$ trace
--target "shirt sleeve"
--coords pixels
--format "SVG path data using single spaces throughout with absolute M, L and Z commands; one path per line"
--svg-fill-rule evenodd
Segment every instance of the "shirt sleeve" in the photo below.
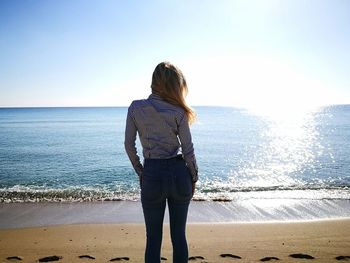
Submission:
M 195 182 L 198 180 L 198 168 L 194 151 L 191 134 L 188 121 L 186 116 L 185 113 L 179 124 L 178 133 L 181 145 L 182 151 L 186 164 L 190 171 L 192 177 L 192 181 Z
M 130 160 L 136 173 L 140 177 L 143 171 L 143 166 L 140 161 L 140 159 L 137 153 L 136 143 L 137 127 L 136 127 L 132 112 L 132 104 L 128 109 L 125 132 L 125 138 L 124 143 L 125 149 Z

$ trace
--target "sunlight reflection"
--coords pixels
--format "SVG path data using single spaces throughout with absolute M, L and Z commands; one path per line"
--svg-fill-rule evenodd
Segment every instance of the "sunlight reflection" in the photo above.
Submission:
M 315 127 L 314 115 L 313 112 L 303 112 L 299 111 L 298 114 L 283 114 L 264 115 L 264 119 L 268 127 L 262 131 L 261 135 L 264 142 L 257 150 L 249 163 L 248 163 L 233 175 L 232 182 L 240 187 L 262 187 L 291 186 L 300 185 L 302 179 L 299 175 L 303 172 L 303 169 L 313 167 L 313 163 L 318 154 L 322 154 L 322 145 L 317 141 L 318 133 Z

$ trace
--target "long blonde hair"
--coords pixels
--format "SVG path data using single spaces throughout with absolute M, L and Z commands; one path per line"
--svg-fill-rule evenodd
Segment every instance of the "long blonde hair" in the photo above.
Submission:
M 188 89 L 185 77 L 179 68 L 168 62 L 160 62 L 156 67 L 153 73 L 152 78 L 152 82 L 151 87 L 153 93 L 159 95 L 163 99 L 171 104 L 180 106 L 184 110 L 189 123 L 191 124 L 195 121 L 196 115 L 194 111 L 191 107 L 186 104 L 185 97 L 188 93 Z

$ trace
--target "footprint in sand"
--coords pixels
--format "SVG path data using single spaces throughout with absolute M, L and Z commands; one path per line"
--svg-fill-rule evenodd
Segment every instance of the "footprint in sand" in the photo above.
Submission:
M 350 262 L 350 256 L 339 256 L 335 257 L 335 259 L 340 261 L 340 260 L 344 261 L 348 261 L 349 260 Z
M 261 259 L 260 260 L 260 261 L 265 262 L 265 261 L 276 260 L 281 260 L 279 258 L 275 257 L 266 257 Z
M 85 258 L 94 260 L 95 258 L 95 257 L 88 255 L 80 255 L 79 258 L 84 259 Z
M 190 256 L 188 260 L 193 261 L 191 260 L 203 259 L 205 258 L 201 256 L 191 256 L 191 258 Z
M 301 259 L 314 259 L 314 257 L 306 254 L 296 253 L 298 254 L 293 254 L 289 255 L 289 257 Z
M 39 259 L 39 262 L 46 262 L 57 261 L 63 258 L 61 256 L 57 256 L 55 255 L 53 256 L 49 256 L 42 258 Z
M 24 259 L 22 257 L 18 256 L 9 256 L 11 257 L 7 257 L 6 259 L 12 261 L 21 261 Z
M 241 257 L 239 256 L 227 253 L 228 254 L 221 254 L 220 256 L 224 258 L 230 258 L 241 259 Z
M 129 257 L 118 257 L 114 258 L 110 260 L 111 262 L 116 261 L 129 261 L 130 260 Z

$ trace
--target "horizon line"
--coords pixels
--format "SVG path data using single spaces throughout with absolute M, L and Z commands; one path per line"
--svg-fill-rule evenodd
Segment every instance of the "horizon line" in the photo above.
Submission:
M 126 108 L 130 106 L 128 105 L 98 105 L 80 106 L 76 106 L 72 105 L 74 106 L 0 106 L 0 109 L 7 109 L 36 108 Z M 210 105 L 206 105 L 202 104 L 204 105 L 191 105 L 191 107 L 223 107 L 232 108 L 245 109 L 249 109 L 250 107 L 249 106 L 229 105 L 216 105 L 214 104 Z M 336 103 L 319 105 L 315 108 L 334 106 L 343 106 L 350 105 L 350 101 L 349 103 Z

